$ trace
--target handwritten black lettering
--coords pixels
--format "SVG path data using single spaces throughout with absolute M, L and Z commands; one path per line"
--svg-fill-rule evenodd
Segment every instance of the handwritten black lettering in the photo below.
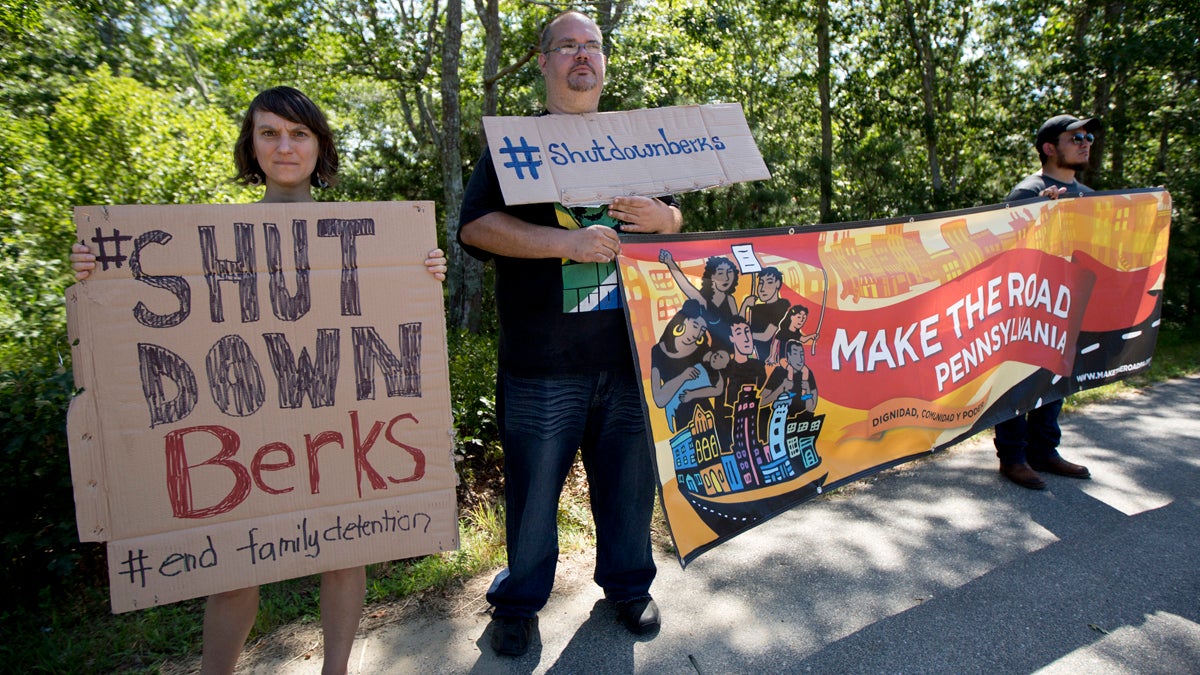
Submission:
M 172 577 L 198 569 L 215 567 L 218 563 L 218 557 L 211 536 L 206 536 L 208 546 L 198 554 L 186 552 L 175 552 L 168 554 L 158 566 L 159 576 Z
M 352 334 L 355 367 L 357 400 L 375 399 L 374 367 L 378 362 L 383 373 L 388 396 L 421 397 L 420 367 L 421 351 L 421 322 L 399 324 L 399 356 L 391 351 L 374 327 L 353 327 Z
M 281 408 L 298 408 L 302 406 L 304 397 L 307 392 L 313 408 L 334 406 L 340 359 L 339 329 L 318 329 L 317 336 L 315 365 L 306 348 L 302 348 L 298 360 L 294 356 L 286 335 L 282 333 L 268 333 L 263 335 L 278 388 L 279 404 Z
M 264 223 L 265 250 L 269 275 L 269 291 L 273 314 L 282 321 L 295 321 L 307 314 L 311 307 L 310 270 L 308 256 L 307 234 L 306 221 L 297 218 L 293 223 L 293 251 L 296 279 L 296 292 L 293 296 L 288 294 L 285 276 L 283 271 L 280 238 L 277 226 L 273 223 Z
M 231 260 L 217 258 L 215 228 L 211 226 L 198 227 L 203 268 L 209 289 L 210 315 L 212 322 L 219 323 L 224 321 L 220 284 L 227 281 L 232 281 L 238 284 L 242 323 L 250 323 L 259 320 L 259 311 L 256 270 L 256 258 L 253 223 L 234 223 L 235 250 L 236 258 Z
M 179 356 L 169 349 L 150 343 L 138 343 L 139 370 L 143 394 L 149 409 L 151 429 L 156 425 L 177 422 L 187 417 L 193 410 L 198 400 L 198 384 L 194 373 L 189 365 Z M 168 398 L 164 384 L 164 378 L 174 384 L 177 393 L 172 397 Z
M 361 305 L 358 287 L 356 241 L 357 236 L 374 235 L 374 219 L 320 219 L 317 224 L 317 233 L 319 237 L 340 237 L 342 261 L 341 294 L 341 315 L 346 316 L 361 316 Z
M 243 417 L 254 414 L 265 402 L 265 384 L 258 364 L 245 340 L 237 335 L 227 335 L 216 342 L 210 350 L 206 359 L 206 369 L 209 381 L 209 387 L 213 400 L 221 411 L 230 416 Z
M 140 255 L 143 248 L 150 244 L 166 245 L 173 237 L 168 233 L 160 230 L 151 230 L 137 237 L 128 261 L 134 279 L 151 286 L 168 290 L 175 296 L 180 308 L 171 314 L 159 314 L 150 310 L 142 301 L 138 301 L 133 310 L 133 315 L 138 322 L 150 328 L 166 328 L 178 325 L 190 316 L 190 286 L 185 278 L 178 276 L 145 274 L 141 265 Z

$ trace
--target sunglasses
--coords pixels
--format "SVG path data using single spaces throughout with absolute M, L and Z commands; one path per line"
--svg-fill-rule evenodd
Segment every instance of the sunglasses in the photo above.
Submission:
M 1086 142 L 1090 144 L 1094 143 L 1095 137 L 1092 133 L 1081 133 L 1076 133 L 1069 139 L 1076 144 L 1080 145 Z

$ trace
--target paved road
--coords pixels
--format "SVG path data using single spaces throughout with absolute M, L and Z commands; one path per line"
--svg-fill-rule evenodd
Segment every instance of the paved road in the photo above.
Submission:
M 1048 490 L 1024 490 L 999 478 L 989 439 L 979 439 L 801 506 L 704 555 L 683 571 L 673 558 L 662 556 L 653 591 L 663 612 L 663 628 L 656 636 L 637 638 L 626 632 L 589 578 L 589 564 L 571 565 L 540 619 L 540 634 L 529 654 L 519 659 L 495 657 L 487 644 L 488 616 L 475 612 L 407 620 L 359 635 L 351 661 L 351 673 L 1090 673 L 1200 673 L 1200 377 L 1175 380 L 1064 416 L 1063 455 L 1092 469 L 1091 482 L 1047 475 Z M 258 673 L 317 673 L 320 656 L 309 660 L 286 658 L 243 671 Z

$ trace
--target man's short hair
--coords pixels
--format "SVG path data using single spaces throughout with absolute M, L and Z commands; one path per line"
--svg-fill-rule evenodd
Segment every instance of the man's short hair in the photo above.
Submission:
M 760 278 L 771 277 L 781 282 L 784 279 L 782 273 L 774 266 L 763 268 L 759 273 Z
M 599 32 L 599 26 L 591 17 L 577 10 L 568 10 L 559 13 L 550 19 L 544 26 L 540 35 L 540 51 L 543 53 L 547 52 L 552 46 L 553 38 L 551 32 L 551 28 L 560 19 L 568 15 L 577 15 L 596 26 Z
M 1093 133 L 1098 130 L 1100 125 L 1098 120 L 1091 118 L 1080 119 L 1068 114 L 1062 114 L 1050 118 L 1043 123 L 1036 134 L 1034 145 L 1041 161 L 1044 165 L 1048 158 L 1043 149 L 1044 143 L 1056 143 L 1060 134 L 1065 131 L 1071 131 L 1082 129 Z

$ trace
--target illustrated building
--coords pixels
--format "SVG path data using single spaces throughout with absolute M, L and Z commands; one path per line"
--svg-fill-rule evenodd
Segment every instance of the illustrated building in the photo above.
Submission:
M 723 453 L 711 411 L 697 407 L 690 425 L 671 438 L 671 449 L 677 479 L 682 488 L 696 494 L 715 495 L 727 493 L 733 489 L 727 476 Z
M 782 393 L 773 404 L 768 436 L 769 441 L 764 450 L 764 456 L 760 468 L 764 486 L 788 480 L 797 476 L 787 450 L 785 433 L 788 408 L 793 397 L 793 393 Z
M 816 451 L 815 443 L 823 423 L 824 415 L 817 416 L 813 418 L 802 414 L 798 418 L 794 417 L 788 421 L 785 434 L 788 455 L 798 474 L 808 471 L 819 465 L 821 460 Z
M 757 433 L 758 399 L 754 385 L 745 385 L 740 392 L 735 409 L 733 424 L 733 452 L 737 470 L 740 475 L 743 489 L 749 489 L 763 484 L 759 466 L 764 463 L 764 452 Z
M 698 467 L 695 456 L 695 447 L 690 425 L 672 437 L 670 443 L 674 466 L 677 473 L 686 470 Z
M 768 433 L 768 444 L 772 461 L 789 457 L 786 442 L 787 412 L 794 395 L 788 391 L 780 395 L 773 404 Z

